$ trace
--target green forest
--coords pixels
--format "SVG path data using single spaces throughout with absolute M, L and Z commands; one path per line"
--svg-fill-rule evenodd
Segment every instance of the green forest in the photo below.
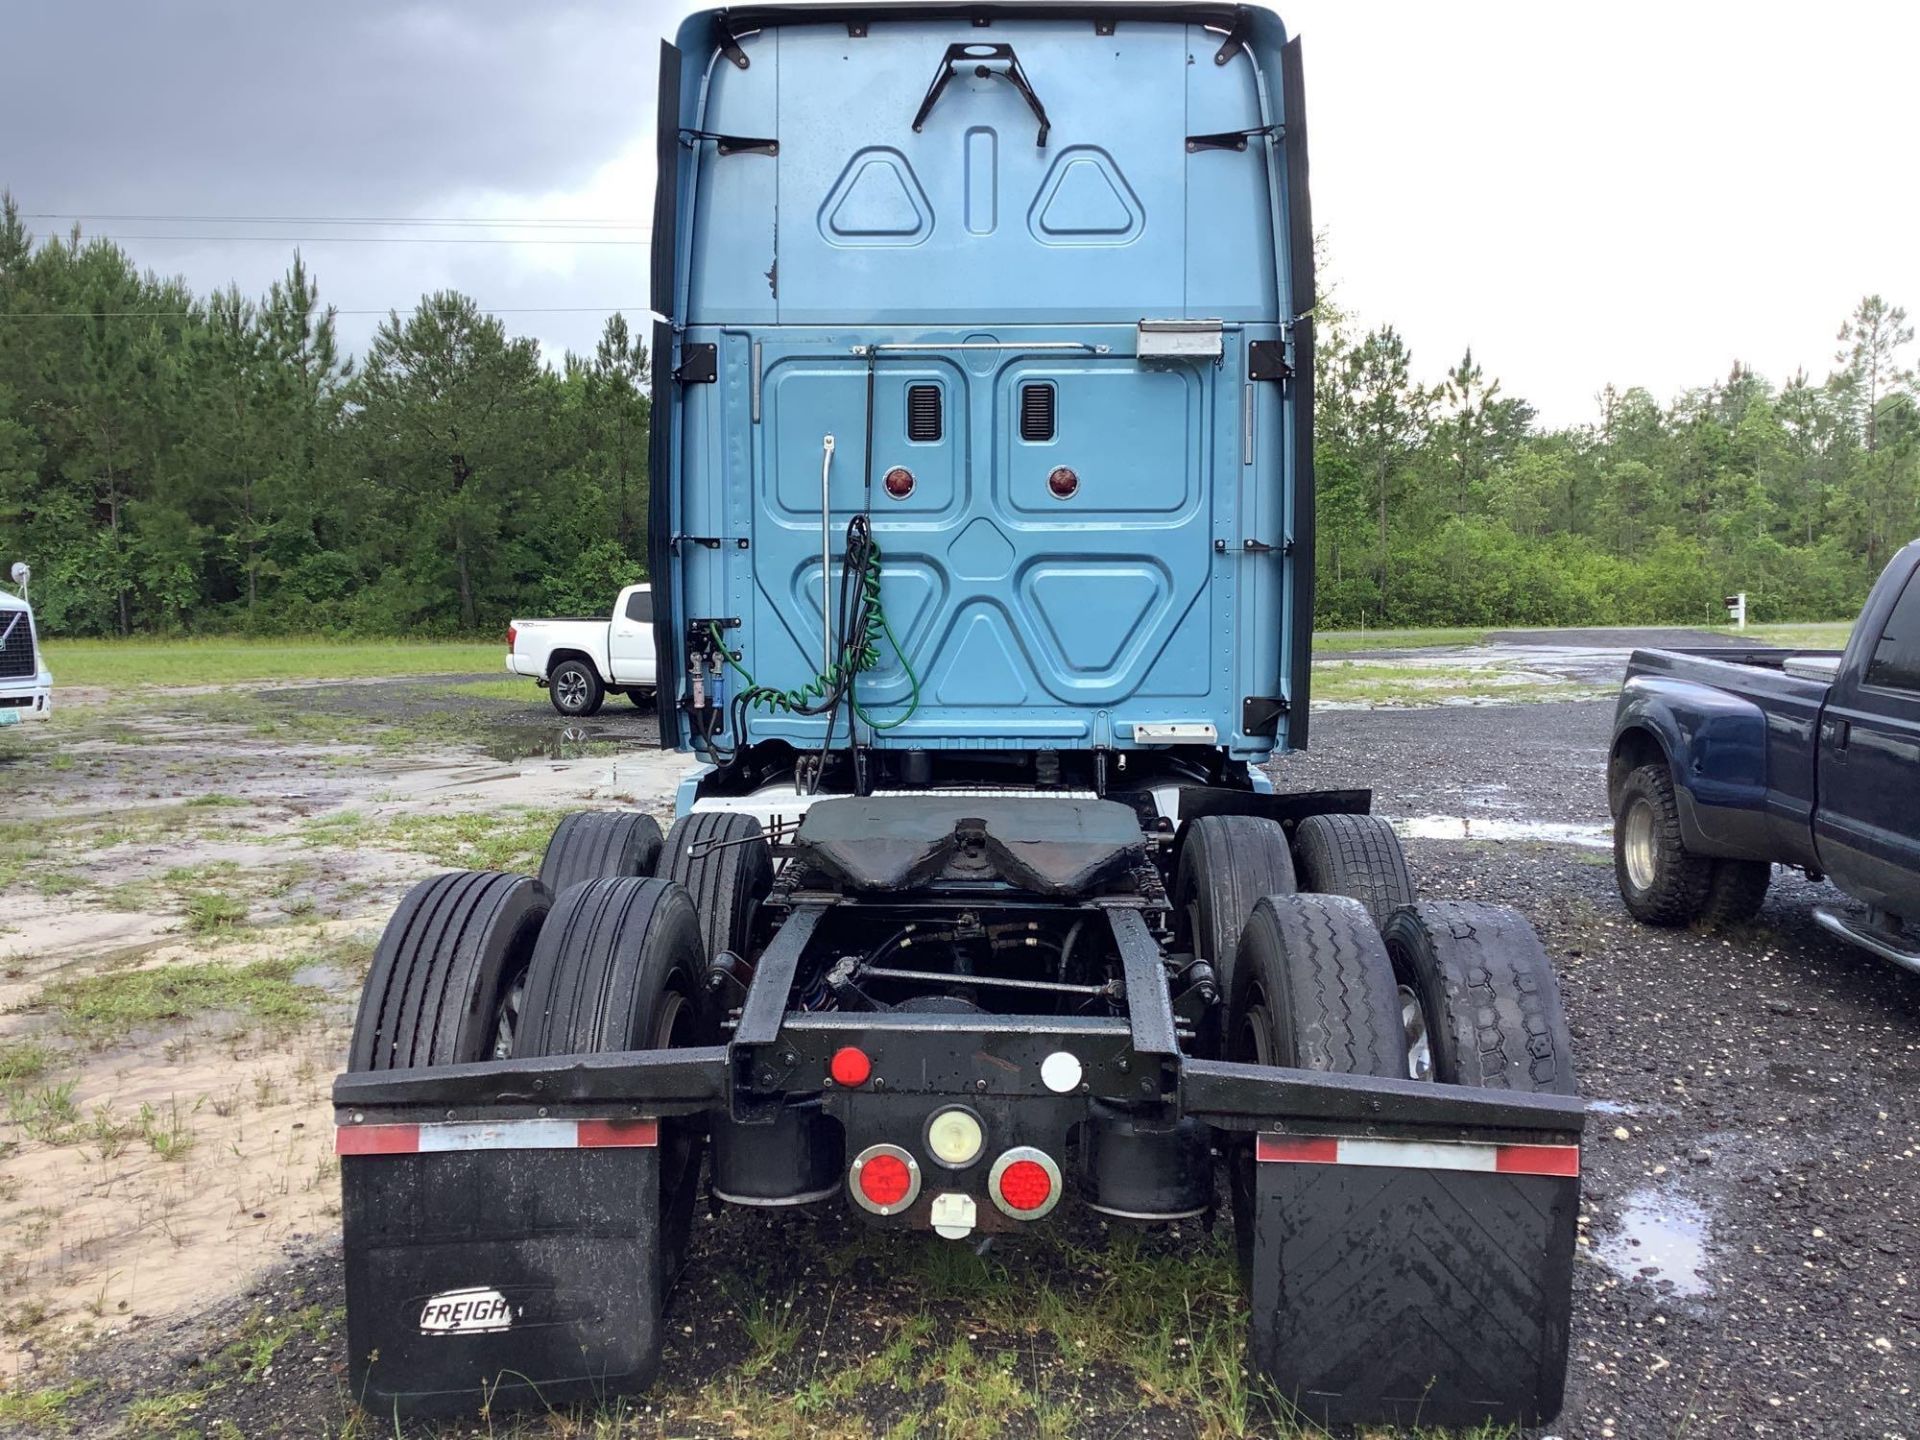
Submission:
M 0 561 L 30 560 L 42 630 L 51 635 L 209 634 L 494 635 L 511 614 L 597 611 L 644 569 L 649 360 L 626 316 L 610 315 L 594 353 L 547 364 L 536 347 L 459 293 L 427 294 L 410 314 L 389 314 L 362 356 L 341 353 L 333 313 L 300 257 L 266 295 L 194 294 L 182 282 L 141 271 L 119 247 L 78 233 L 37 239 L 0 197 Z M 1429 381 L 1392 326 L 1361 332 L 1332 301 L 1317 312 L 1318 624 L 1323 627 L 1717 622 L 1723 594 L 1747 590 L 1754 620 L 1848 618 L 1891 551 L 1920 531 L 1920 404 L 1905 356 L 1914 334 L 1903 309 L 1871 295 L 1840 326 L 1827 374 L 1772 381 L 1744 367 L 1665 402 L 1640 388 L 1603 387 L 1589 424 L 1551 431 L 1469 351 Z

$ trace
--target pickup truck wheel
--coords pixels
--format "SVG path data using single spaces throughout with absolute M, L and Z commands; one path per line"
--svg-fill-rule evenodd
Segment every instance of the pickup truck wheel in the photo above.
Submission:
M 769 892 L 773 876 L 771 853 L 758 820 L 742 813 L 717 811 L 688 815 L 677 821 L 667 835 L 658 873 L 685 886 L 693 899 L 705 939 L 707 959 L 727 950 L 749 959 L 750 941 L 759 905 Z
M 1348 896 L 1362 902 L 1377 926 L 1384 926 L 1395 909 L 1414 902 L 1417 894 L 1399 841 L 1387 820 L 1372 815 L 1320 814 L 1302 820 L 1295 831 L 1294 850 L 1302 891 Z
M 1700 918 L 1705 911 L 1715 862 L 1686 852 L 1682 838 L 1676 798 L 1670 773 L 1664 763 L 1639 766 L 1628 775 L 1621 788 L 1614 828 L 1614 855 L 1617 887 L 1630 914 L 1645 923 L 1679 927 Z
M 554 667 L 549 676 L 549 696 L 554 709 L 565 717 L 583 717 L 597 714 L 604 701 L 605 690 L 600 678 L 590 665 L 578 660 L 565 660 Z
M 1405 1075 L 1405 1049 L 1393 970 L 1379 932 L 1363 905 L 1348 897 L 1319 894 L 1261 897 L 1243 926 L 1229 995 L 1226 1046 L 1229 1059 L 1256 1064 L 1388 1077 Z M 1250 1274 L 1254 1251 L 1255 1163 L 1251 1136 L 1229 1141 L 1229 1175 L 1242 1275 Z
M 576 884 L 600 878 L 643 877 L 653 874 L 663 842 L 658 824 L 651 816 L 634 812 L 602 811 L 573 813 L 562 818 L 548 842 L 540 869 L 540 880 L 555 897 Z
M 1536 1093 L 1576 1094 L 1571 1044 L 1554 970 L 1532 926 L 1514 909 L 1490 904 L 1455 901 L 1417 903 L 1394 912 L 1385 929 L 1385 941 L 1399 991 L 1410 1078 Z
M 695 908 L 683 887 L 665 880 L 626 877 L 597 880 L 571 888 L 556 903 L 532 955 L 518 1055 L 563 1055 L 680 1048 L 718 1043 L 718 1029 L 703 999 L 704 949 Z M 660 1169 L 660 1232 L 664 1273 L 670 1280 L 683 1261 L 705 1143 L 703 1120 L 662 1120 L 658 1150 Z
M 366 1071 L 444 1065 L 498 1058 L 511 1051 L 515 989 L 521 984 L 552 901 L 546 886 L 529 877 L 492 872 L 466 871 L 439 875 L 418 883 L 404 898 L 382 933 L 362 993 L 349 1048 L 348 1069 Z
M 1701 918 L 1709 925 L 1716 927 L 1744 924 L 1754 919 L 1760 912 L 1770 886 L 1772 871 L 1771 863 L 1729 859 L 1718 859 L 1712 862 L 1712 873 Z
M 627 696 L 633 705 L 639 709 L 653 709 L 657 703 L 655 690 L 648 690 L 635 689 L 627 691 Z
M 1207 815 L 1188 824 L 1176 866 L 1173 903 L 1176 949 L 1193 955 L 1211 966 L 1220 1000 L 1199 1038 L 1198 1053 L 1211 1056 L 1219 1054 L 1227 997 L 1231 996 L 1235 957 L 1243 928 L 1256 903 L 1267 894 L 1293 894 L 1298 887 L 1285 831 L 1274 821 L 1247 815 Z

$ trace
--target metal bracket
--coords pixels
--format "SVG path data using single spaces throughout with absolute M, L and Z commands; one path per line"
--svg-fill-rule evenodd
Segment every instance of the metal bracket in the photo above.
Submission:
M 1050 119 L 1019 61 L 1012 45 L 1003 43 L 983 44 L 956 43 L 948 46 L 935 76 L 910 126 L 915 133 L 920 133 L 928 117 L 954 75 L 956 64 L 969 63 L 976 77 L 987 78 L 997 75 L 1008 80 L 1024 98 L 1038 123 L 1037 147 L 1045 149 L 1050 131 Z M 1004 64 L 1005 69 L 993 69 L 992 64 Z
M 1246 47 L 1250 38 L 1250 16 L 1247 9 L 1237 9 L 1231 28 L 1225 34 L 1224 41 L 1214 58 L 1215 65 L 1224 66 Z
M 1106 37 L 1114 35 L 1116 30 L 1116 21 L 1111 18 L 1096 18 L 1094 22 L 1094 33 L 1098 36 Z
M 1289 713 L 1289 702 L 1283 697 L 1249 696 L 1243 698 L 1241 731 L 1247 735 L 1272 737 L 1277 734 L 1279 721 Z
M 740 39 L 753 34 L 757 34 L 758 30 L 743 31 L 738 33 L 733 32 L 722 19 L 719 29 L 719 47 L 728 60 L 739 69 L 744 70 L 750 67 L 751 61 L 739 44 Z
M 1248 344 L 1248 374 L 1250 379 L 1258 381 L 1285 381 L 1292 378 L 1294 371 L 1285 358 L 1286 342 L 1278 340 L 1253 340 Z
M 1248 147 L 1249 139 L 1254 136 L 1271 136 L 1278 133 L 1279 126 L 1269 124 L 1242 130 L 1188 136 L 1186 140 L 1186 150 L 1191 153 L 1203 150 L 1218 149 L 1245 151 Z
M 868 22 L 864 19 L 848 19 L 847 24 L 847 31 L 849 38 L 866 38 L 868 34 Z
M 1241 547 L 1243 553 L 1258 555 L 1276 553 L 1292 555 L 1294 547 L 1293 542 L 1290 538 L 1277 547 L 1255 538 L 1245 538 Z M 1223 538 L 1218 538 L 1212 543 L 1215 554 L 1225 554 L 1228 550 L 1228 542 Z
M 777 157 L 779 150 L 778 140 L 773 138 L 748 137 L 684 128 L 678 132 L 683 144 L 701 140 L 711 140 L 716 142 L 718 155 L 725 156 L 740 154 L 763 154 Z
M 713 343 L 694 342 L 683 345 L 681 362 L 674 372 L 674 378 L 682 384 L 694 384 L 713 383 L 717 381 L 717 345 Z

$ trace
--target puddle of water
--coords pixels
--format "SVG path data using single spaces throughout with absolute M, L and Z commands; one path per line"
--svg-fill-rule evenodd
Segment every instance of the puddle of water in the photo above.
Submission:
M 1618 1229 L 1596 1242 L 1593 1252 L 1598 1260 L 1624 1279 L 1643 1278 L 1682 1297 L 1699 1297 L 1710 1293 L 1706 1249 L 1711 1233 L 1710 1217 L 1702 1206 L 1685 1196 L 1644 1189 L 1630 1193 L 1625 1199 Z
M 1497 818 L 1430 815 L 1393 821 L 1396 831 L 1408 838 L 1454 840 L 1531 840 L 1599 848 L 1611 848 L 1611 829 L 1602 825 L 1526 821 Z
M 611 753 L 623 744 L 632 744 L 632 738 L 594 727 L 576 726 L 555 727 L 541 725 L 504 727 L 479 747 L 492 759 L 507 761 L 543 758 L 558 760 L 580 759 L 597 754 Z

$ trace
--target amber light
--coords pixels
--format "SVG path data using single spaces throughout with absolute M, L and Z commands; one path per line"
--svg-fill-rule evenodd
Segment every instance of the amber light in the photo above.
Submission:
M 1074 470 L 1065 466 L 1053 468 L 1048 477 L 1048 486 L 1054 497 L 1065 500 L 1072 497 L 1077 491 L 1079 484 L 1079 478 Z
M 896 466 L 887 471 L 884 478 L 884 487 L 889 496 L 897 500 L 906 498 L 912 494 L 915 486 L 915 478 L 909 469 Z

